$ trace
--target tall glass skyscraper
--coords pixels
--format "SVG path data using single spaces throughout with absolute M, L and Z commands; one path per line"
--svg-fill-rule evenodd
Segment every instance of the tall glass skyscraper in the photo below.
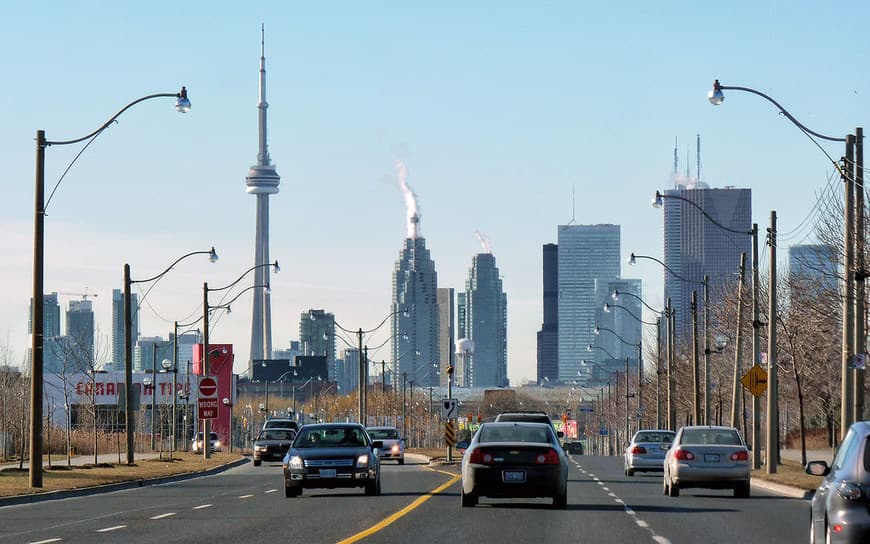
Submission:
M 407 381 L 423 387 L 437 386 L 441 356 L 439 346 L 439 316 L 437 298 L 437 274 L 423 237 L 410 237 L 405 239 L 405 244 L 396 263 L 393 275 L 393 283 L 391 327 L 393 337 L 392 350 L 392 359 L 395 363 L 397 381 L 404 375 Z
M 301 314 L 299 329 L 299 340 L 305 355 L 325 355 L 329 381 L 336 381 L 337 372 L 335 358 L 335 321 L 334 314 L 320 310 L 311 309 Z
M 819 287 L 830 293 L 838 293 L 837 281 L 839 264 L 837 252 L 834 247 L 822 244 L 791 245 L 788 250 L 789 264 L 789 275 L 794 279 L 812 280 L 819 283 Z
M 507 372 L 507 306 L 506 297 L 494 256 L 489 253 L 482 253 L 474 256 L 462 300 L 464 321 L 460 334 L 474 342 L 475 349 L 467 364 L 469 375 L 465 377 L 465 385 L 472 387 L 504 387 L 508 385 Z
M 675 313 L 675 328 L 678 338 L 687 336 L 691 328 L 691 294 L 694 289 L 698 291 L 699 311 L 703 311 L 703 276 L 708 275 L 710 279 L 709 289 L 711 294 L 722 290 L 726 285 L 735 283 L 740 261 L 740 254 L 745 251 L 748 264 L 751 257 L 751 238 L 748 234 L 752 228 L 751 211 L 751 190 L 729 187 L 718 189 L 707 188 L 702 185 L 694 186 L 680 185 L 677 189 L 665 191 L 665 195 L 673 195 L 691 201 L 721 225 L 738 232 L 729 232 L 712 223 L 697 207 L 677 198 L 664 198 L 664 263 L 680 278 L 664 270 L 664 297 L 670 297 Z
M 75 358 L 84 364 L 83 368 L 94 368 L 94 315 L 91 300 L 70 300 L 66 317 L 66 333 Z
M 593 225 L 558 225 L 558 232 L 558 379 L 564 383 L 571 383 L 581 375 L 581 360 L 600 362 L 608 357 L 599 350 L 588 351 L 587 346 L 596 343 L 594 329 L 608 297 L 608 282 L 620 276 L 620 226 L 611 224 Z
M 124 349 L 124 299 L 122 289 L 112 289 L 112 362 L 113 370 L 124 370 L 124 358 L 125 354 Z M 131 293 L 132 318 L 131 331 L 131 340 L 135 346 L 139 335 L 138 310 L 138 293 Z
M 543 249 L 543 321 L 541 329 L 537 335 L 537 380 L 539 384 L 558 381 L 558 244 L 544 244 Z
M 455 292 L 453 288 L 438 288 L 437 293 L 437 297 L 439 316 L 439 350 L 441 358 L 440 363 L 440 386 L 447 387 L 449 377 L 447 371 L 447 367 L 453 363 L 454 353 L 455 321 L 455 311 L 454 296 Z M 457 369 L 454 364 L 454 377 Z

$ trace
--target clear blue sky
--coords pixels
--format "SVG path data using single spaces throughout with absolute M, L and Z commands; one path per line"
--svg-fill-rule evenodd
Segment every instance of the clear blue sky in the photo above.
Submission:
M 718 109 L 704 98 L 713 80 L 764 90 L 814 130 L 839 137 L 866 123 L 868 92 L 867 2 L 594 3 L 590 2 L 344 2 L 205 3 L 19 2 L 5 8 L 0 34 L 5 99 L 0 104 L 0 145 L 4 173 L 0 247 L 0 338 L 21 362 L 28 344 L 27 311 L 31 288 L 35 130 L 44 128 L 49 139 L 75 138 L 91 132 L 127 102 L 146 94 L 188 87 L 193 108 L 186 117 L 174 113 L 171 100 L 146 102 L 129 111 L 82 155 L 51 200 L 46 221 L 46 291 L 93 292 L 100 336 L 110 345 L 111 289 L 121 287 L 123 262 L 131 263 L 134 279 L 157 274 L 180 254 L 215 245 L 222 259 L 216 264 L 188 260 L 153 289 L 141 317 L 143 335 L 167 335 L 172 322 L 198 314 L 203 280 L 215 286 L 232 281 L 253 262 L 254 198 L 245 193 L 244 176 L 256 159 L 259 28 L 265 22 L 271 157 L 281 176 L 280 193 L 271 198 L 271 252 L 283 269 L 272 281 L 273 345 L 280 348 L 298 337 L 299 314 L 311 307 L 327 309 L 345 328 L 375 327 L 389 311 L 391 274 L 405 235 L 405 210 L 392 167 L 396 159 L 404 160 L 422 212 L 421 228 L 436 264 L 440 285 L 463 289 L 480 230 L 490 239 L 508 297 L 509 376 L 514 384 L 535 377 L 535 334 L 541 323 L 541 244 L 556 241 L 556 226 L 572 220 L 572 186 L 576 186 L 576 223 L 621 223 L 623 253 L 662 254 L 662 216 L 648 204 L 655 189 L 672 186 L 674 137 L 679 139 L 680 171 L 685 173 L 687 153 L 695 176 L 695 134 L 702 137 L 702 179 L 712 186 L 752 187 L 754 220 L 766 227 L 770 209 L 778 210 L 781 233 L 791 231 L 805 218 L 833 169 L 822 154 L 768 102 L 747 93 L 730 93 Z M 247 364 L 251 299 L 243 297 L 214 327 L 212 340 L 236 344 L 236 369 Z M 642 278 L 648 303 L 661 304 L 662 271 L 646 261 L 622 275 Z M 79 147 L 48 148 L 46 183 L 49 191 Z M 782 243 L 800 242 L 812 231 L 805 226 Z M 390 334 L 386 325 L 371 341 L 378 344 Z M 826 147 L 835 158 L 843 153 L 837 143 Z

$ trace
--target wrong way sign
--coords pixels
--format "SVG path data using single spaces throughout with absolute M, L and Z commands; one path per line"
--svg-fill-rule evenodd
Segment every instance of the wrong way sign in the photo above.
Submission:
M 219 403 L 217 396 L 218 390 L 218 385 L 217 378 L 213 376 L 200 376 L 198 387 L 198 414 L 200 419 L 217 419 Z

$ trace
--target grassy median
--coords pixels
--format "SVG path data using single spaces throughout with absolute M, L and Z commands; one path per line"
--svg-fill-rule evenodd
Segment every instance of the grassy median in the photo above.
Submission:
M 44 467 L 43 476 L 43 487 L 38 489 L 30 488 L 27 467 L 20 471 L 16 468 L 0 470 L 0 497 L 82 488 L 122 482 L 149 479 L 198 472 L 218 467 L 238 459 L 239 454 L 215 453 L 208 459 L 186 452 L 176 452 L 172 459 L 140 459 L 133 465 L 107 463 L 68 466 L 62 461 L 50 467 Z

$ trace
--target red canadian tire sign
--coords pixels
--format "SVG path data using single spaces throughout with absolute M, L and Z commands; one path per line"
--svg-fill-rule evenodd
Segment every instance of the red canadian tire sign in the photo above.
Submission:
M 199 378 L 198 393 L 198 414 L 200 419 L 217 419 L 219 403 L 217 396 L 218 388 L 217 378 L 213 376 L 202 376 Z

